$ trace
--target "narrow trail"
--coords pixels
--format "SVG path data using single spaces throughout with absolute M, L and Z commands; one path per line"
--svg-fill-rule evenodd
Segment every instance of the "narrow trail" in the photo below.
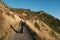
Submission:
M 16 33 L 14 37 L 12 34 L 13 38 L 8 39 L 11 40 L 35 40 L 26 28 L 24 26 L 23 30 L 23 34 L 19 33 Z

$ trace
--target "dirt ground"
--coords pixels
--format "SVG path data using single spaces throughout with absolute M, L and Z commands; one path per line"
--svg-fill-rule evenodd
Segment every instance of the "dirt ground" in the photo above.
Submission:
M 34 39 L 30 34 L 24 26 L 23 31 L 22 35 L 21 33 L 16 33 L 14 37 L 13 35 L 11 38 L 8 39 L 11 40 L 34 40 Z

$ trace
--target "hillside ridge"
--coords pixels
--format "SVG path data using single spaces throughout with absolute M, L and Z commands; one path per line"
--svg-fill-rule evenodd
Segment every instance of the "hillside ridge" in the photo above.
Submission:
M 12 38 L 14 37 L 15 40 L 15 34 L 17 37 L 16 38 L 18 38 L 18 39 L 16 39 L 16 40 L 22 40 L 19 37 L 24 36 L 21 34 L 16 33 L 10 26 L 11 25 L 17 30 L 19 29 L 19 25 L 21 21 L 24 22 L 25 21 L 26 24 L 26 27 L 23 29 L 25 32 L 23 33 L 24 35 L 26 35 L 25 37 L 23 37 L 24 38 L 26 37 L 27 38 L 27 36 L 29 37 L 32 37 L 35 38 L 36 40 L 60 40 L 60 20 L 46 13 L 46 12 L 43 11 L 38 11 L 38 12 L 32 11 L 30 9 L 21 9 L 21 8 L 11 8 L 5 4 L 4 2 L 0 1 L 0 40 L 8 40 L 9 39 L 10 40 L 11 39 L 11 36 Z M 29 30 L 30 34 L 28 33 Z M 28 35 L 26 35 L 26 34 L 28 34 Z M 28 36 L 29 34 L 30 36 Z M 27 30 L 27 33 L 26 30 Z M 21 36 L 18 36 L 21 35 Z M 25 40 L 25 39 L 22 39 Z M 26 28 L 28 28 L 26 29 Z M 2 29 L 4 29 L 2 30 Z M 13 35 L 13 37 L 12 36 Z M 25 30 L 24 29 L 25 29 Z M 28 30 L 27 30 L 28 29 Z M 25 34 L 24 33 L 25 33 Z M 30 34 L 31 34 L 31 35 Z M 12 39 L 13 40 L 13 39 Z M 28 39 L 27 40 L 28 40 Z

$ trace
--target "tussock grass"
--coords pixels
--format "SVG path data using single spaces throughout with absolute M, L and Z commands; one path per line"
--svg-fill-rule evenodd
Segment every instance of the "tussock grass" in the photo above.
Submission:
M 0 40 L 9 40 L 7 39 L 11 37 L 10 36 L 14 35 L 15 33 L 11 27 L 9 26 L 11 25 L 17 30 L 19 26 L 20 18 L 16 15 L 12 13 L 12 14 L 8 13 L 11 15 L 8 15 L 5 13 L 1 13 L 0 16 Z M 11 16 L 13 14 L 14 15 L 15 19 Z

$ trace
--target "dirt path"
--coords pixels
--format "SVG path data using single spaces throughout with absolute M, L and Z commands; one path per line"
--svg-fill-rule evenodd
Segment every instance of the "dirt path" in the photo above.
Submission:
M 17 34 L 12 38 L 8 39 L 11 40 L 34 40 L 34 38 L 32 38 L 32 37 L 25 27 L 23 29 L 23 34 L 19 33 L 15 33 Z

